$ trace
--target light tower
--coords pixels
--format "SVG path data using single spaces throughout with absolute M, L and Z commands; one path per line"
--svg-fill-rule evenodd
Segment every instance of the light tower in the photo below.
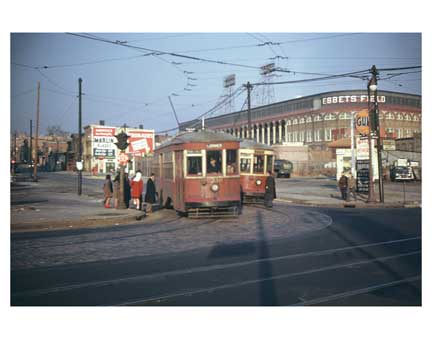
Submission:
M 271 84 L 276 76 L 275 71 L 275 63 L 270 63 L 260 67 L 260 73 L 261 77 L 260 82 L 261 83 L 260 90 L 256 92 L 256 97 L 257 101 L 256 102 L 261 105 L 265 105 L 273 103 L 275 99 L 275 93 L 274 86 Z
M 232 74 L 225 77 L 223 82 L 223 86 L 225 90 L 225 92 L 223 96 L 223 98 L 228 98 L 228 99 L 224 106 L 224 113 L 227 114 L 233 112 L 235 109 L 235 102 L 233 98 L 232 99 L 233 87 L 235 84 L 235 74 Z

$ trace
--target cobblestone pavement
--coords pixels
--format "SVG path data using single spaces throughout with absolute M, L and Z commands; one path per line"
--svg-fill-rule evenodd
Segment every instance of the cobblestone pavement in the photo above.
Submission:
M 259 232 L 265 231 L 268 240 L 295 236 L 307 232 L 318 230 L 326 227 L 332 223 L 332 219 L 325 214 L 305 208 L 293 207 L 282 204 L 275 204 L 271 211 L 258 206 L 248 206 L 244 208 L 241 216 L 236 219 L 191 219 L 178 217 L 173 210 L 163 210 L 155 213 L 139 225 L 127 226 L 118 226 L 95 230 L 81 230 L 30 234 L 12 235 L 11 244 L 11 266 L 12 270 L 109 260 L 140 256 L 170 253 L 196 249 L 202 247 L 233 244 L 241 242 L 256 242 L 259 238 Z

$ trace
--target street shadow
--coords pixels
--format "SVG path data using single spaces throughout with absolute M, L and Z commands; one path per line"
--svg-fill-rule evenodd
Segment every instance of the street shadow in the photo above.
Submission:
M 374 264 L 389 275 L 395 280 L 402 280 L 407 278 L 396 271 L 392 269 L 389 265 L 384 262 L 379 261 L 375 261 Z M 348 246 L 358 246 L 358 243 L 351 239 L 340 231 L 336 229 L 331 225 L 328 229 L 334 234 L 345 242 Z M 420 289 L 415 286 L 415 283 L 410 282 L 406 284 L 412 293 L 418 297 L 421 297 L 421 287 Z M 362 248 L 356 248 L 356 250 L 367 258 L 373 260 L 378 258 L 367 250 Z M 357 215 L 357 219 L 364 219 L 364 223 L 360 222 L 360 224 L 368 224 L 368 219 Z M 380 223 L 376 223 L 376 227 L 381 227 L 385 228 L 385 225 Z M 378 290 L 370 293 L 379 294 L 384 292 Z M 357 233 L 364 233 L 368 231 L 361 231 L 361 229 L 357 229 Z M 403 235 L 399 235 L 395 238 L 403 238 Z M 364 237 L 367 238 L 367 234 L 364 234 Z
M 277 299 L 275 289 L 274 281 L 272 278 L 273 274 L 272 263 L 268 260 L 270 257 L 266 234 L 262 217 L 262 212 L 257 210 L 258 236 L 257 253 L 260 260 L 258 265 L 258 278 L 262 280 L 259 285 L 259 289 L 260 305 L 265 306 L 277 306 Z
M 229 244 L 221 244 L 214 246 L 208 256 L 210 258 L 214 258 L 229 257 L 245 255 L 253 253 L 256 251 L 256 246 L 255 242 L 241 242 L 243 243 Z

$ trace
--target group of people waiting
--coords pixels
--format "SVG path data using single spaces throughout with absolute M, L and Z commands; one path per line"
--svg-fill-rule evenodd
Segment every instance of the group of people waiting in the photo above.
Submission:
M 351 197 L 351 194 L 354 198 L 354 200 L 357 200 L 356 193 L 356 180 L 354 176 L 350 173 L 346 174 L 343 171 L 339 180 L 338 183 L 339 188 L 341 192 L 342 200 L 349 201 L 350 201 Z
M 142 210 L 143 200 L 144 185 L 141 171 L 139 169 L 131 179 L 128 178 L 128 173 L 124 173 L 123 190 L 123 196 L 126 208 L 134 208 L 137 210 Z M 111 182 L 111 175 L 106 175 L 105 183 L 103 188 L 104 192 L 104 204 L 105 208 L 111 208 L 111 199 L 114 198 L 114 208 L 119 208 L 120 188 L 120 175 L 119 172 Z M 157 194 L 154 181 L 154 173 L 151 173 L 150 177 L 149 177 L 145 186 L 145 191 L 144 200 L 146 207 L 146 213 L 152 213 L 152 205 L 157 201 Z

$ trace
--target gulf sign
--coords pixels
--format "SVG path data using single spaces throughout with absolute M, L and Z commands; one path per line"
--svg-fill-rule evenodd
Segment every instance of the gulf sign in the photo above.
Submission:
M 368 109 L 363 109 L 356 114 L 355 121 L 356 129 L 360 135 L 365 135 L 369 134 L 369 126 L 368 122 L 369 118 L 369 114 Z
M 125 152 L 136 155 L 142 155 L 154 152 L 154 130 L 136 130 L 128 129 L 127 133 L 129 137 L 128 141 L 129 143 L 128 149 Z

